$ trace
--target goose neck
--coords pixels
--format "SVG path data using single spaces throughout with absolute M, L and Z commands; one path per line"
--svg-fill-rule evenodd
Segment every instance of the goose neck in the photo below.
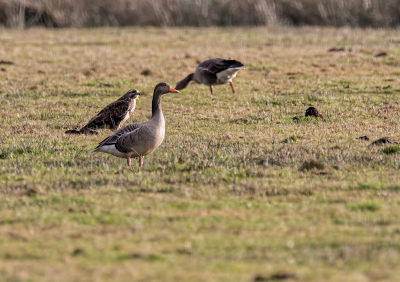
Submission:
M 161 101 L 162 93 L 160 93 L 155 90 L 154 95 L 153 93 L 152 108 L 152 116 L 154 116 L 158 110 L 161 111 L 162 111 L 161 105 Z

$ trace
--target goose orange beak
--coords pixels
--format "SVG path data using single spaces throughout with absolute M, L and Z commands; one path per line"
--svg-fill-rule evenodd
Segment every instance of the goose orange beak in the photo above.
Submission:
M 172 93 L 179 93 L 179 91 L 171 87 L 170 86 L 169 92 Z

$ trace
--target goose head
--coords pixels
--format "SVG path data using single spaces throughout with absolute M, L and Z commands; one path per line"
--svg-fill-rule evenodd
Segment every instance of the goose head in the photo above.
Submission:
M 157 84 L 154 92 L 160 95 L 163 95 L 169 93 L 179 93 L 179 91 L 173 88 L 168 84 L 163 82 L 162 82 L 158 84 Z

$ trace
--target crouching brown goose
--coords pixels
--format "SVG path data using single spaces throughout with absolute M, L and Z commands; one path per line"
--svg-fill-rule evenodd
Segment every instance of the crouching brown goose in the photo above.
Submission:
M 244 68 L 243 64 L 241 62 L 234 60 L 218 58 L 214 58 L 205 61 L 199 64 L 196 69 L 195 73 L 192 73 L 182 80 L 178 82 L 175 88 L 178 90 L 184 89 L 192 80 L 198 83 L 206 85 L 210 87 L 211 94 L 214 95 L 213 86 L 216 85 L 225 84 L 229 82 L 232 89 L 233 94 L 236 95 L 236 93 L 232 79 L 237 75 L 238 71 Z
M 143 166 L 143 157 L 157 149 L 164 139 L 165 133 L 165 122 L 161 107 L 161 98 L 163 94 L 170 93 L 180 93 L 166 83 L 159 83 L 154 90 L 152 104 L 152 117 L 148 122 L 131 124 L 122 128 L 112 135 L 103 140 L 91 153 L 96 152 L 101 152 L 110 154 L 122 158 L 126 158 L 128 167 L 131 165 L 131 158 L 139 158 L 139 167 Z
M 141 95 L 136 89 L 131 89 L 119 99 L 111 103 L 105 107 L 97 114 L 83 127 L 79 130 L 69 130 L 64 133 L 69 134 L 97 134 L 97 131 L 94 130 L 100 128 L 113 129 L 119 129 L 122 125 L 130 116 L 133 112 L 135 108 L 136 104 L 136 99 Z

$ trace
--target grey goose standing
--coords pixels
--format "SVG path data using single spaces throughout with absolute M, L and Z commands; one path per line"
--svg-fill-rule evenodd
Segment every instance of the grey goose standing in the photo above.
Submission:
M 213 86 L 216 85 L 225 84 L 229 82 L 232 89 L 233 94 L 236 95 L 236 92 L 232 80 L 237 74 L 239 70 L 243 69 L 244 67 L 242 63 L 238 61 L 234 60 L 218 58 L 214 58 L 205 61 L 199 64 L 196 69 L 195 73 L 192 73 L 182 80 L 178 82 L 175 88 L 178 90 L 184 89 L 192 80 L 198 83 L 206 85 L 210 87 L 211 94 L 214 95 Z
M 133 112 L 136 106 L 136 100 L 140 94 L 137 90 L 131 89 L 119 99 L 111 103 L 105 107 L 97 114 L 83 127 L 81 129 L 69 130 L 64 133 L 69 134 L 98 134 L 95 130 L 99 128 L 113 129 L 119 129 L 122 125 L 130 116 Z
M 127 165 L 131 166 L 131 158 L 139 158 L 139 166 L 143 166 L 143 157 L 157 149 L 164 139 L 165 133 L 165 122 L 161 107 L 161 99 L 163 94 L 170 93 L 180 93 L 166 83 L 159 83 L 154 90 L 152 104 L 152 117 L 148 122 L 131 124 L 122 128 L 112 135 L 103 140 L 91 153 L 96 152 L 101 152 L 110 154 L 118 157 L 127 159 Z

